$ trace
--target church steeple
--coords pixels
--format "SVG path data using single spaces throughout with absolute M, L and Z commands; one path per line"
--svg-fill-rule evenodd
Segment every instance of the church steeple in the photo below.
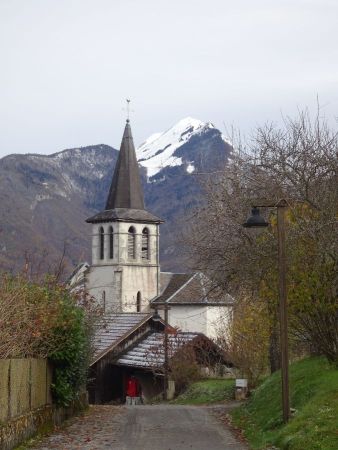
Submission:
M 127 119 L 121 144 L 118 160 L 116 165 L 105 208 L 107 210 L 112 210 L 118 208 L 122 208 L 144 210 L 144 201 L 139 170 L 129 119 Z
M 109 192 L 104 210 L 87 219 L 86 223 L 96 223 L 114 221 L 134 222 L 143 223 L 161 223 L 164 221 L 147 211 L 145 207 L 140 175 L 129 119 L 128 117 L 125 127 L 120 148 L 119 154 Z
M 159 225 L 164 221 L 145 209 L 143 194 L 138 164 L 128 116 L 123 135 L 120 150 L 105 208 L 85 221 L 92 224 L 92 264 L 88 273 L 86 284 L 88 292 L 100 302 L 105 311 L 116 312 L 139 312 L 148 308 L 149 301 L 159 294 L 160 281 L 159 250 Z

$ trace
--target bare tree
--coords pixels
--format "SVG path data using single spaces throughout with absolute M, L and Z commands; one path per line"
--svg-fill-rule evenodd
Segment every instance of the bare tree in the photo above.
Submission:
M 258 202 L 276 202 L 283 197 L 289 204 L 287 220 L 287 239 L 289 302 L 292 336 L 299 340 L 309 342 L 314 350 L 325 354 L 332 362 L 337 360 L 338 337 L 336 292 L 337 256 L 337 229 L 336 225 L 337 201 L 337 157 L 338 141 L 337 132 L 329 128 L 326 122 L 317 115 L 313 120 L 307 110 L 294 119 L 286 118 L 282 127 L 271 124 L 258 128 L 248 144 L 239 146 L 240 151 L 234 151 L 231 162 L 222 173 L 213 174 L 203 182 L 206 196 L 205 204 L 192 216 L 190 232 L 184 236 L 191 268 L 203 271 L 222 288 L 237 297 L 266 302 L 270 310 L 270 343 L 271 369 L 276 368 L 278 343 L 276 330 L 277 320 L 276 310 L 278 301 L 277 288 L 277 269 L 276 220 L 273 209 L 267 213 L 271 225 L 267 231 L 260 235 L 253 235 L 241 227 L 252 205 Z

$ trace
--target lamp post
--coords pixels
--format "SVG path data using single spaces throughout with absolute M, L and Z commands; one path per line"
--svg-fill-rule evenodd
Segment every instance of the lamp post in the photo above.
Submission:
M 164 306 L 164 326 L 165 324 L 164 333 L 164 400 L 167 400 L 168 380 L 168 315 L 169 307 L 166 303 Z M 152 317 L 155 322 L 161 320 L 161 317 L 159 315 L 157 310 L 155 310 L 155 314 Z
M 288 421 L 290 417 L 289 390 L 288 359 L 288 333 L 287 304 L 286 277 L 285 233 L 285 209 L 287 206 L 287 202 L 283 199 L 276 204 L 255 205 L 252 210 L 252 214 L 243 225 L 245 228 L 253 228 L 266 227 L 269 225 L 259 213 L 259 207 L 272 207 L 277 208 L 278 251 L 279 286 L 279 304 L 280 326 L 280 344 L 281 364 L 282 386 L 282 400 L 283 418 L 284 422 Z

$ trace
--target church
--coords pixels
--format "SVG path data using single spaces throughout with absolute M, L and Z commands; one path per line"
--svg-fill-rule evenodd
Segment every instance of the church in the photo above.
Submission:
M 159 226 L 163 221 L 145 209 L 144 201 L 138 165 L 129 120 L 127 120 L 123 136 L 119 155 L 107 200 L 105 210 L 88 219 L 88 223 L 92 224 L 92 264 L 88 270 L 86 288 L 87 292 L 101 302 L 104 311 L 111 312 L 143 312 L 149 309 L 149 301 L 160 294 L 159 233 Z
M 125 386 L 130 377 L 138 378 L 145 400 L 150 399 L 163 392 L 162 371 L 169 350 L 171 358 L 183 346 L 191 346 L 197 353 L 208 349 L 213 355 L 214 364 L 223 364 L 225 360 L 220 349 L 213 342 L 219 331 L 224 330 L 231 319 L 233 300 L 230 296 L 218 293 L 202 273 L 179 274 L 160 271 L 159 251 L 160 235 L 159 229 L 163 220 L 150 212 L 145 207 L 140 175 L 130 124 L 127 119 L 123 135 L 119 154 L 104 210 L 87 219 L 92 228 L 92 264 L 83 263 L 76 268 L 69 280 L 71 290 L 83 290 L 102 306 L 103 316 L 97 328 L 94 341 L 94 355 L 91 365 L 92 384 L 88 387 L 90 403 L 104 403 L 110 401 L 123 401 L 125 397 Z M 163 337 L 169 333 L 165 351 Z
M 163 220 L 145 209 L 142 185 L 129 119 L 127 119 L 123 135 L 119 154 L 107 199 L 105 209 L 86 220 L 92 227 L 92 264 L 83 263 L 72 273 L 69 286 L 82 288 L 100 303 L 105 313 L 146 313 L 158 311 L 162 317 L 164 309 L 168 309 L 168 321 L 170 325 L 184 332 L 200 332 L 213 339 L 217 337 L 218 332 L 225 328 L 232 314 L 233 300 L 231 296 L 219 293 L 202 273 L 179 274 L 160 271 L 159 251 L 160 237 L 160 226 Z

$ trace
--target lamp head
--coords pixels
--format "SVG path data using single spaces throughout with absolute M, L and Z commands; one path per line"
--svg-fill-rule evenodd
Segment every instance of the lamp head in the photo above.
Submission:
M 257 228 L 266 227 L 270 224 L 269 223 L 265 221 L 265 219 L 260 215 L 259 208 L 253 206 L 252 210 L 251 215 L 243 225 L 243 227 L 250 228 Z

